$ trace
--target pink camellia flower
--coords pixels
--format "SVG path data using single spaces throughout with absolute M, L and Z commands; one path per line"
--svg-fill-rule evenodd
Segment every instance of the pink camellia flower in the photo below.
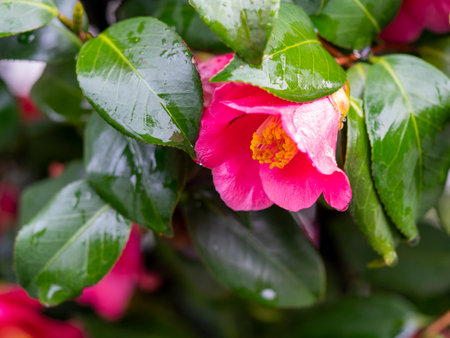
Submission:
M 162 283 L 159 275 L 145 272 L 140 245 L 140 239 L 137 227 L 133 226 L 129 239 L 119 259 L 109 273 L 97 284 L 84 290 L 82 295 L 77 300 L 79 303 L 89 305 L 93 307 L 99 315 L 106 319 L 113 321 L 118 320 L 122 317 L 133 294 L 135 289 L 138 285 L 146 291 L 152 291 L 158 287 Z
M 57 321 L 46 317 L 41 314 L 42 307 L 40 303 L 30 298 L 23 289 L 17 286 L 3 285 L 0 288 L 0 337 L 15 338 L 80 338 L 84 337 L 82 331 L 74 325 L 64 322 Z
M 400 10 L 393 22 L 383 30 L 380 36 L 384 41 L 395 43 L 408 43 L 417 39 L 420 35 L 423 29 L 427 29 L 440 34 L 450 32 L 449 18 L 450 10 L 450 0 L 403 0 Z
M 336 163 L 335 154 L 338 132 L 341 122 L 349 107 L 349 97 L 343 88 L 334 94 L 309 103 L 299 103 L 283 100 L 257 87 L 242 83 L 209 83 L 209 78 L 225 66 L 233 55 L 223 55 L 199 64 L 199 69 L 204 89 L 205 107 L 203 114 L 199 138 L 195 147 L 199 163 L 204 166 L 212 169 L 214 184 L 221 197 L 229 207 L 235 210 L 260 210 L 275 204 L 288 210 L 295 211 L 309 207 L 323 194 L 326 201 L 333 207 L 339 210 L 345 210 L 351 198 L 351 190 L 348 178 Z

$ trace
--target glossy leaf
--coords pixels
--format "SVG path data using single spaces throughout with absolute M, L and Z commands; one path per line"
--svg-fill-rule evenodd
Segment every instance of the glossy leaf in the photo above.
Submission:
M 378 193 L 387 213 L 400 231 L 409 239 L 414 239 L 417 235 L 415 221 L 434 205 L 442 190 L 450 163 L 450 81 L 444 74 L 425 62 L 413 56 L 401 55 L 394 55 L 376 59 L 368 74 L 364 94 L 364 107 L 369 137 L 372 147 L 372 159 L 373 173 Z
M 324 7 L 327 3 L 330 0 L 293 0 L 293 2 L 299 6 L 309 15 L 316 15 L 320 14 Z
M 204 262 L 218 280 L 231 289 L 242 296 L 267 305 L 282 307 L 300 307 L 313 304 L 323 295 L 324 287 L 324 270 L 320 257 L 288 212 L 275 208 L 241 215 L 241 218 L 205 199 L 191 200 L 186 205 L 186 213 L 189 227 L 199 253 Z
M 203 21 L 187 0 L 156 0 L 152 1 L 144 0 L 129 0 L 121 4 L 118 10 L 117 15 L 120 20 L 132 17 L 141 16 L 152 16 L 157 18 L 169 26 L 174 28 L 187 44 L 191 48 L 195 50 L 203 50 L 220 52 L 224 52 L 229 50 L 216 34 L 212 32 L 209 28 Z
M 280 6 L 280 0 L 261 0 L 257 1 L 249 0 L 238 1 L 230 0 L 189 0 L 205 22 L 223 41 L 240 55 L 245 61 L 255 64 L 260 64 L 264 50 L 277 17 Z
M 323 47 L 318 39 L 308 16 L 301 8 L 293 4 L 282 2 L 281 9 L 270 39 L 265 50 L 262 64 L 258 66 L 246 64 L 243 60 L 236 56 L 222 71 L 212 78 L 212 82 L 235 81 L 248 83 L 262 88 L 275 95 L 288 100 L 302 102 L 308 102 L 335 92 L 344 84 L 346 77 L 343 70 Z
M 41 113 L 45 114 L 50 119 L 56 122 L 66 122 L 74 124 L 82 124 L 86 122 L 93 109 L 85 99 L 79 87 L 76 76 L 75 69 L 75 61 L 60 63 L 52 65 L 47 65 L 41 77 L 34 85 L 31 92 L 31 97 Z
M 67 165 L 62 175 L 56 178 L 45 179 L 27 187 L 25 191 L 21 195 L 19 212 L 20 210 L 19 224 L 22 225 L 26 224 L 31 221 L 32 218 L 37 215 L 40 210 L 48 203 L 55 194 L 65 186 L 74 181 L 84 178 L 86 175 L 82 161 L 73 161 Z
M 341 47 L 352 49 L 361 49 L 367 46 L 370 46 L 375 35 L 376 35 L 393 20 L 397 13 L 401 4 L 401 0 L 329 0 L 322 10 L 319 15 L 312 18 L 314 24 L 323 38 Z
M 359 281 L 365 279 L 372 285 L 381 290 L 403 294 L 415 300 L 425 299 L 434 297 L 444 299 L 449 296 L 448 291 L 450 287 L 450 238 L 441 230 L 432 225 L 424 223 L 419 224 L 421 239 L 417 245 L 412 245 L 408 243 L 400 243 L 397 249 L 399 259 L 397 264 L 392 267 L 384 267 L 375 269 L 367 268 L 367 263 L 375 258 L 375 254 L 365 245 L 364 240 L 359 232 L 355 231 L 349 222 L 344 222 L 333 225 L 333 238 L 337 243 L 339 254 L 346 261 L 342 263 L 355 273 Z M 445 305 L 443 310 L 448 310 L 448 301 Z
M 18 280 L 31 296 L 38 298 L 44 304 L 58 304 L 65 300 L 79 296 L 84 288 L 98 282 L 112 267 L 122 251 L 130 233 L 130 222 L 126 220 L 106 203 L 102 201 L 86 181 L 77 181 L 67 186 L 57 193 L 41 212 L 22 228 L 16 240 L 15 255 L 15 262 Z
M 370 65 L 365 63 L 358 62 L 347 70 L 347 78 L 349 82 L 350 86 L 350 93 L 351 97 L 358 98 L 362 98 L 367 75 L 367 73 L 370 69 Z
M 345 170 L 351 183 L 353 197 L 351 203 L 351 210 L 357 224 L 374 250 L 382 256 L 385 264 L 390 265 L 396 262 L 395 242 L 389 219 L 384 212 L 383 207 L 377 195 L 371 172 L 371 152 L 363 112 L 361 108 L 361 101 L 358 102 L 352 101 L 350 110 L 347 119 L 347 146 Z
M 19 33 L 36 29 L 48 23 L 59 13 L 52 0 L 0 0 L 0 37 Z
M 186 169 L 183 154 L 175 149 L 168 149 L 153 145 L 141 143 L 120 133 L 94 114 L 88 124 L 85 136 L 85 162 L 89 180 L 101 196 L 117 210 L 126 217 L 141 225 L 167 235 L 172 235 L 171 224 L 172 214 L 180 196 L 185 181 Z
M 421 57 L 441 70 L 449 76 L 450 76 L 450 37 L 444 37 L 429 43 L 420 46 L 418 50 Z
M 19 130 L 19 118 L 18 111 L 15 99 L 12 95 L 8 90 L 6 85 L 0 79 L 0 153 L 2 152 L 11 150 L 17 138 Z
M 194 156 L 193 144 L 198 136 L 199 127 L 202 110 L 202 91 L 199 76 L 191 60 L 191 54 L 176 33 L 156 19 L 141 17 L 119 22 L 85 44 L 79 54 L 77 65 L 78 80 L 85 95 L 95 108 L 109 123 L 122 132 L 140 141 L 162 145 L 179 147 Z
M 443 193 L 436 206 L 436 208 L 439 218 L 441 225 L 446 232 L 450 235 L 450 177 L 448 177 L 447 180 L 446 186 Z
M 15 36 L 5 37 L 0 39 L 0 59 L 33 60 L 47 62 L 59 62 L 63 61 L 74 60 L 75 56 L 79 51 L 82 45 L 81 40 L 73 33 L 65 27 L 62 24 L 56 17 L 47 25 L 34 31 L 22 33 Z M 72 15 L 73 9 L 78 0 L 53 0 L 59 12 L 68 17 Z M 85 17 L 85 23 L 87 23 L 87 17 Z
M 391 295 L 377 295 L 369 297 L 352 297 L 330 303 L 311 310 L 300 316 L 296 322 L 296 328 L 290 330 L 288 337 L 333 337 L 337 338 L 360 337 L 375 337 L 380 338 L 401 337 L 403 332 L 408 337 L 411 328 L 418 328 L 419 324 L 419 316 L 412 304 L 400 297 Z

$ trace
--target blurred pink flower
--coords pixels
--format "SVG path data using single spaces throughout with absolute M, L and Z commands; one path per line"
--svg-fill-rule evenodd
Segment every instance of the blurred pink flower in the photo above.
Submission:
M 0 235 L 4 233 L 5 230 L 12 226 L 15 222 L 17 217 L 19 190 L 15 185 L 0 181 Z
M 423 29 L 427 29 L 440 34 L 450 32 L 449 18 L 450 10 L 450 0 L 403 0 L 400 10 L 393 22 L 383 30 L 380 36 L 383 40 L 393 43 L 408 43 L 417 39 L 421 34 Z
M 75 326 L 71 324 L 50 319 L 41 314 L 42 307 L 40 303 L 28 297 L 25 291 L 17 286 L 10 286 L 2 285 L 0 288 L 0 337 L 17 338 L 81 338 L 84 336 L 81 330 Z
M 351 198 L 351 190 L 347 175 L 336 165 L 335 154 L 338 131 L 342 120 L 348 109 L 349 101 L 346 91 L 342 88 L 334 94 L 309 103 L 297 103 L 284 100 L 252 85 L 241 83 L 209 83 L 209 78 L 226 65 L 232 56 L 226 55 L 213 58 L 198 65 L 204 89 L 205 107 L 203 114 L 200 135 L 195 147 L 198 159 L 203 166 L 211 168 L 216 189 L 229 207 L 235 210 L 260 210 L 275 204 L 283 208 L 294 211 L 309 207 L 323 194 L 327 202 L 333 207 L 339 210 L 345 210 Z
M 137 285 L 146 291 L 152 291 L 158 288 L 161 283 L 159 275 L 146 272 L 145 270 L 140 247 L 140 238 L 137 226 L 133 226 L 129 239 L 119 259 L 109 273 L 97 284 L 84 290 L 82 295 L 77 300 L 79 303 L 92 306 L 100 316 L 112 321 L 118 320 L 122 317 Z

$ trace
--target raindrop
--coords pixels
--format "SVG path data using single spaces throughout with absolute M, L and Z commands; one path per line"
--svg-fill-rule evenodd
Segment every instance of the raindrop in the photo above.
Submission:
M 18 42 L 24 44 L 28 44 L 32 42 L 35 38 L 35 34 L 34 36 L 33 32 L 24 32 L 26 33 L 19 34 L 17 38 Z
M 270 301 L 275 299 L 277 295 L 275 291 L 272 289 L 266 288 L 268 289 L 263 289 L 261 292 L 261 297 L 266 300 Z
M 56 294 L 61 292 L 63 289 L 63 287 L 59 285 L 53 284 L 48 288 L 48 290 L 45 296 L 45 300 L 51 302 L 53 298 L 54 298 Z

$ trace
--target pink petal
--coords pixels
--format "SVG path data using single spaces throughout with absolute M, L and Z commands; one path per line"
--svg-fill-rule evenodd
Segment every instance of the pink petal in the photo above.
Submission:
M 242 116 L 229 125 L 219 137 L 218 147 L 215 148 L 218 159 L 222 156 L 222 162 L 219 166 L 214 166 L 212 172 L 215 186 L 223 201 L 231 208 L 235 210 L 260 210 L 268 207 L 273 204 L 268 198 L 263 189 L 259 175 L 259 162 L 252 159 L 252 153 L 250 146 L 253 133 L 257 128 L 267 117 L 266 115 Z
M 81 330 L 75 326 L 68 323 L 58 321 L 45 317 L 41 312 L 42 306 L 36 301 L 28 297 L 25 291 L 19 287 L 2 285 L 0 291 L 0 337 L 11 337 L 27 335 L 36 338 L 57 338 L 61 337 L 74 338 L 81 338 L 84 336 Z
M 325 188 L 323 194 L 325 199 L 329 205 L 338 210 L 343 211 L 347 209 L 349 204 L 352 197 L 352 193 L 349 180 L 345 173 L 341 169 L 337 168 L 337 170 L 331 175 L 324 177 L 325 182 Z
M 403 4 L 400 10 L 393 22 L 392 22 L 384 29 L 380 35 L 382 39 L 388 42 L 395 43 L 408 43 L 413 41 L 417 39 L 420 35 L 422 31 L 423 27 L 423 20 L 419 22 L 412 19 L 404 7 Z
M 333 106 L 328 98 L 323 98 L 318 100 L 300 105 L 292 106 L 287 109 L 283 109 L 281 113 L 283 127 L 288 134 L 297 145 L 300 151 L 307 154 L 310 159 L 319 172 L 329 175 L 333 173 L 337 168 L 335 157 L 336 146 L 340 115 L 334 110 Z
M 260 174 L 264 190 L 269 198 L 276 204 L 281 207 L 288 210 L 293 211 L 311 207 L 319 197 L 323 191 L 324 183 L 323 175 L 318 172 L 313 166 L 310 161 L 304 153 L 299 152 L 291 161 L 288 165 L 282 169 L 276 167 L 272 169 L 266 164 L 260 166 Z
M 200 134 L 195 147 L 198 161 L 204 166 L 209 168 L 213 168 L 221 164 L 228 158 L 233 156 L 244 144 L 248 144 L 248 151 L 249 149 L 252 135 L 267 116 L 261 115 L 252 118 L 246 117 L 243 121 L 240 117 L 244 116 L 245 112 L 231 108 L 224 104 L 224 98 L 228 98 L 229 93 L 233 93 L 246 86 L 245 85 L 232 83 L 227 83 L 216 90 L 214 99 L 209 107 L 204 110 L 202 118 Z
M 233 158 L 212 170 L 215 187 L 224 202 L 232 209 L 237 211 L 242 210 L 261 210 L 270 207 L 273 203 L 267 196 L 262 186 L 260 178 L 258 174 L 258 162 L 251 159 L 243 162 L 238 158 Z
M 204 107 L 208 107 L 214 96 L 214 90 L 218 87 L 224 83 L 210 83 L 209 79 L 226 66 L 230 61 L 233 57 L 233 54 L 226 54 L 214 57 L 213 57 L 204 62 L 198 60 L 198 70 L 200 74 L 201 79 L 204 93 Z
M 217 89 L 214 100 L 210 107 L 211 110 L 215 110 L 219 103 L 226 106 L 234 111 L 233 116 L 238 116 L 237 110 L 247 114 L 264 114 L 281 115 L 283 123 L 283 127 L 291 138 L 295 141 L 299 149 L 307 154 L 313 162 L 316 167 L 324 174 L 331 174 L 336 170 L 335 152 L 337 137 L 339 126 L 339 114 L 334 110 L 333 106 L 328 98 L 323 98 L 315 101 L 302 104 L 281 99 L 259 88 L 253 86 L 242 84 L 227 84 Z M 215 117 L 208 117 L 212 119 Z
M 443 34 L 449 32 L 450 30 L 449 16 L 450 12 L 450 0 L 429 0 L 426 9 L 426 13 L 424 27 L 434 32 Z

